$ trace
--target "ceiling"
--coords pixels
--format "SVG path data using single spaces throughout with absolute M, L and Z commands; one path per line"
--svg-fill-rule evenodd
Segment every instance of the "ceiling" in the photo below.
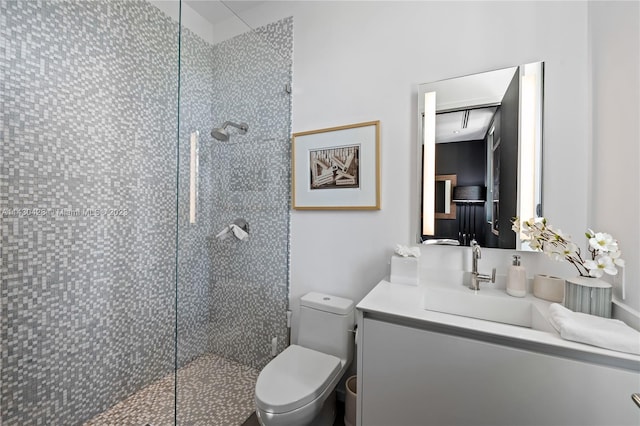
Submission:
M 226 1 L 212 0 L 183 0 L 185 4 L 186 4 L 208 21 L 214 25 L 235 17 L 238 15 L 242 17 L 242 12 L 265 3 L 265 1 L 224 0 Z
M 442 143 L 475 140 L 483 139 L 487 133 L 490 124 L 497 107 L 489 107 L 485 108 L 469 109 L 436 114 L 436 143 Z M 224 23 L 233 20 L 244 21 L 241 16 L 248 11 L 269 1 L 227 0 L 182 0 L 186 4 L 214 26 L 220 26 Z M 468 112 L 467 123 L 463 127 L 463 120 L 466 112 Z M 243 24 L 242 31 L 246 31 Z M 467 79 L 474 77 L 470 75 Z
M 497 109 L 497 106 L 482 108 L 468 109 L 457 111 L 436 114 L 436 143 L 442 143 L 479 140 L 484 139 Z

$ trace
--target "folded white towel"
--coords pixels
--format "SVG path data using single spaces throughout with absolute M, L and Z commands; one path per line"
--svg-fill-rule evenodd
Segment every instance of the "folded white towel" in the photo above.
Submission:
M 623 322 L 618 320 L 605 318 L 582 313 L 574 312 L 559 304 L 554 303 L 549 306 L 550 321 L 553 326 L 560 334 L 563 339 L 579 342 L 617 351 L 635 354 L 640 354 L 640 332 L 630 327 Z

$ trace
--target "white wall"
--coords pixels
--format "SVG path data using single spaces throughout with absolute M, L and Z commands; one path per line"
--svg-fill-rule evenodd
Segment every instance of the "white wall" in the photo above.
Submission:
M 636 310 L 640 310 L 640 280 L 640 214 L 639 129 L 638 2 L 410 2 L 388 1 L 354 2 L 270 1 L 268 5 L 244 11 L 243 19 L 253 28 L 294 15 L 294 57 L 293 132 L 379 119 L 382 124 L 382 210 L 377 212 L 291 212 L 291 302 L 297 319 L 298 297 L 309 291 L 323 291 L 359 300 L 388 272 L 388 259 L 395 243 L 412 244 L 411 228 L 418 206 L 415 199 L 416 183 L 417 84 L 540 60 L 545 61 L 544 215 L 579 242 L 587 226 L 609 232 L 619 239 L 626 259 L 627 302 Z M 464 248 L 425 248 L 425 264 L 467 268 L 467 254 Z M 526 254 L 522 263 L 529 268 L 529 275 L 539 271 L 568 277 L 576 272 L 566 263 L 553 263 L 541 255 Z M 481 268 L 498 267 L 498 273 L 506 271 L 511 251 L 485 250 Z
M 589 2 L 589 23 L 591 51 L 592 125 L 593 145 L 591 215 L 590 222 L 595 230 L 601 230 L 613 234 L 618 240 L 626 262 L 625 274 L 627 295 L 626 303 L 640 312 L 640 7 L 639 2 Z M 620 284 L 616 289 L 616 294 L 620 295 Z
M 382 169 L 382 210 L 375 212 L 292 211 L 291 220 L 291 301 L 295 316 L 299 297 L 309 291 L 322 291 L 360 300 L 388 271 L 388 260 L 395 243 L 411 244 L 412 209 L 419 208 L 413 199 L 415 179 L 417 84 L 540 60 L 545 61 L 545 147 L 544 194 L 545 212 L 560 228 L 578 237 L 584 234 L 587 215 L 588 106 L 587 3 L 512 2 L 282 2 L 278 11 L 270 1 L 269 9 L 255 9 L 244 18 L 252 26 L 287 15 L 294 15 L 293 132 L 381 119 Z M 507 267 L 508 257 L 497 254 L 500 264 L 486 266 Z M 458 264 L 464 256 L 449 256 L 450 261 Z

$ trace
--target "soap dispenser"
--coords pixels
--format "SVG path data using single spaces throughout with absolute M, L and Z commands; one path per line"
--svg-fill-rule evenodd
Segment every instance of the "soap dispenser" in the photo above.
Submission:
M 514 253 L 513 258 L 513 262 L 508 271 L 507 281 L 506 286 L 506 290 L 509 295 L 516 297 L 524 297 L 526 294 L 526 272 L 524 267 L 520 265 L 520 256 Z

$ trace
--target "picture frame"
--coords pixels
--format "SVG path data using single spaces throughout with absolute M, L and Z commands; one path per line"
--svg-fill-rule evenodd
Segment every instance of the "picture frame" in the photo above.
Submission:
M 456 204 L 453 200 L 453 190 L 457 185 L 457 174 L 450 174 L 446 175 L 435 175 L 436 189 L 436 203 L 435 201 L 436 210 L 434 214 L 434 219 L 444 219 L 449 220 L 456 219 Z M 442 191 L 438 191 L 439 184 L 442 184 Z M 438 206 L 442 204 L 442 211 L 439 211 Z
M 292 134 L 292 208 L 298 210 L 380 210 L 380 120 L 296 133 Z

